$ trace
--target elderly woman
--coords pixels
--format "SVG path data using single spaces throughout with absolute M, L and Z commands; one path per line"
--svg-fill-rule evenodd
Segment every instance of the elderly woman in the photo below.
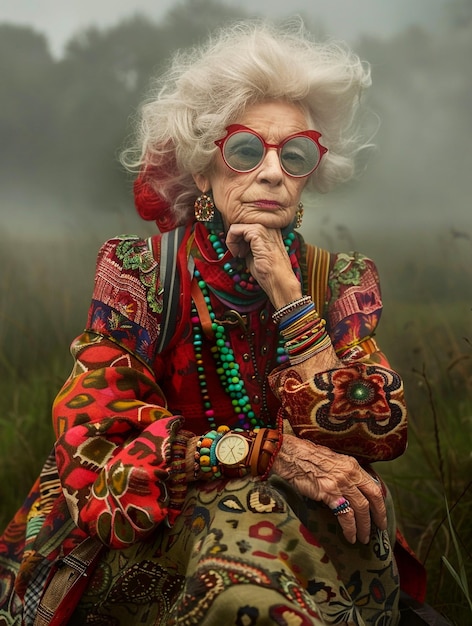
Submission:
M 46 466 L 40 519 L 43 525 L 28 544 L 16 583 L 18 597 L 23 598 L 25 623 L 46 624 L 54 612 L 64 623 L 79 624 L 396 624 L 398 620 L 399 577 L 393 553 L 394 519 L 386 511 L 386 491 L 369 463 L 401 456 L 406 446 L 406 415 L 401 382 L 373 340 L 381 310 L 378 276 L 372 261 L 357 253 L 330 254 L 307 244 L 295 231 L 302 222 L 304 190 L 324 192 L 353 176 L 359 131 L 355 123 L 360 94 L 370 83 L 369 69 L 343 45 L 314 43 L 306 33 L 251 22 L 226 29 L 204 47 L 178 54 L 154 94 L 142 108 L 136 149 L 125 153 L 126 164 L 140 171 L 135 187 L 137 209 L 145 219 L 156 221 L 161 233 L 146 240 L 129 236 L 110 239 L 100 250 L 86 331 L 71 345 L 76 366 L 54 403 L 55 460 Z M 69 591 L 66 579 L 77 581 Z

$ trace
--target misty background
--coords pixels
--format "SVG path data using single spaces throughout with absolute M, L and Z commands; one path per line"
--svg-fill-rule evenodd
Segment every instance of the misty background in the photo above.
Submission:
M 201 41 L 212 29 L 231 20 L 261 14 L 277 20 L 297 13 L 303 17 L 308 28 L 319 36 L 347 40 L 359 55 L 371 63 L 373 82 L 366 104 L 379 120 L 373 148 L 359 179 L 334 192 L 307 199 L 302 232 L 308 241 L 333 250 L 358 250 L 374 258 L 380 271 L 388 324 L 388 307 L 397 302 L 426 306 L 444 305 L 443 314 L 451 317 L 456 336 L 471 336 L 472 256 L 472 214 L 470 192 L 472 169 L 472 4 L 470 0 L 364 0 L 296 1 L 287 2 L 240 0 L 137 1 L 113 0 L 72 2 L 23 0 L 0 8 L 0 236 L 0 353 L 7 354 L 0 366 L 29 355 L 13 340 L 17 332 L 38 342 L 38 336 L 48 334 L 51 341 L 37 354 L 41 355 L 69 341 L 82 330 L 91 294 L 96 251 L 103 241 L 119 233 L 153 234 L 154 228 L 136 217 L 132 197 L 132 180 L 120 167 L 117 156 L 131 130 L 130 119 L 146 93 L 150 78 L 161 71 L 173 50 Z

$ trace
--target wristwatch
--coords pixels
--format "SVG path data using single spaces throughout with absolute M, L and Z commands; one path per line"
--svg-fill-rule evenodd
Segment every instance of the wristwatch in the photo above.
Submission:
M 249 454 L 250 448 L 249 439 L 252 439 L 249 434 L 244 435 L 240 433 L 232 432 L 228 432 L 216 443 L 215 454 L 218 461 L 225 467 L 233 467 L 243 465 Z
M 230 431 L 224 434 L 215 446 L 215 456 L 221 467 L 223 475 L 227 477 L 242 477 L 249 473 L 253 476 L 261 476 L 265 474 L 278 447 L 280 436 L 278 430 L 270 428 L 260 428 L 259 430 L 238 432 Z

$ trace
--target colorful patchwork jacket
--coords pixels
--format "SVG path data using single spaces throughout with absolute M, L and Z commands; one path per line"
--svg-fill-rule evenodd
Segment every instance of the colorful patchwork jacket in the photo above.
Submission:
M 188 259 L 190 254 L 211 290 L 213 280 L 220 281 L 222 264 L 204 242 L 203 226 L 198 223 L 193 234 L 189 231 L 178 253 L 177 264 L 181 280 L 179 318 L 173 321 L 176 337 L 163 351 L 155 352 L 161 330 L 164 293 L 161 283 L 159 236 L 150 241 L 124 235 L 106 242 L 99 252 L 92 303 L 85 332 L 72 343 L 73 371 L 54 402 L 53 423 L 57 439 L 55 454 L 59 482 L 49 481 L 49 493 L 56 494 L 41 511 L 41 530 L 33 532 L 27 543 L 17 586 L 21 596 L 43 547 L 70 514 L 75 526 L 47 556 L 54 559 L 59 549 L 67 552 L 86 536 L 96 536 L 106 545 L 120 549 L 147 537 L 162 523 L 172 524 L 179 514 L 179 502 L 173 502 L 169 494 L 171 444 L 181 428 L 199 435 L 210 429 L 205 414 L 210 403 L 217 423 L 236 425 L 235 411 L 213 365 L 211 341 L 203 342 L 202 364 L 196 361 L 190 318 L 191 286 Z M 228 330 L 253 409 L 261 420 L 272 423 L 280 410 L 297 434 L 357 458 L 362 464 L 392 459 L 402 454 L 406 445 L 406 414 L 401 381 L 377 347 L 374 337 L 382 306 L 377 271 L 372 261 L 357 253 L 331 254 L 323 314 L 334 346 L 344 367 L 303 378 L 296 366 L 277 365 L 275 355 L 280 347 L 278 330 L 272 319 L 272 305 L 265 299 L 247 305 L 242 322 Z M 28 516 L 23 509 L 5 535 L 10 550 L 20 552 L 20 528 Z M 305 286 L 305 244 L 298 235 L 296 253 L 293 257 L 294 270 Z M 211 297 L 216 317 L 223 316 L 229 307 L 215 296 L 216 286 Z M 201 364 L 210 398 L 202 396 Z M 38 485 L 34 486 L 28 507 L 40 491 Z M 0 561 L 7 548 L 0 541 Z M 13 533 L 17 540 L 16 548 L 12 547 Z
M 112 547 L 121 548 L 146 536 L 165 520 L 172 524 L 178 512 L 169 501 L 165 483 L 169 476 L 170 443 L 175 432 L 182 426 L 198 435 L 209 430 L 190 326 L 183 326 L 179 340 L 162 353 L 154 354 L 160 328 L 163 294 L 159 279 L 159 262 L 145 241 L 131 238 L 118 238 L 107 242 L 100 251 L 87 331 L 73 343 L 75 366 L 71 377 L 57 397 L 54 407 L 54 425 L 57 437 L 56 458 L 64 494 L 76 525 Z M 318 442 L 356 456 L 362 463 L 393 458 L 404 452 L 406 437 L 406 417 L 401 381 L 378 350 L 373 337 L 381 309 L 378 275 L 372 262 L 359 254 L 332 255 L 327 292 L 326 317 L 334 346 L 345 362 L 345 367 L 316 375 L 309 380 L 301 379 L 296 367 L 278 367 L 269 378 L 272 391 L 267 386 L 267 376 L 273 369 L 278 336 L 267 300 L 246 313 L 246 330 L 237 325 L 230 332 L 233 352 L 240 355 L 240 374 L 255 412 L 267 411 L 271 420 L 282 406 L 293 428 L 305 436 L 316 430 Z M 217 424 L 237 425 L 231 401 L 218 379 L 209 344 L 203 350 L 206 385 Z M 193 242 L 195 261 L 203 273 L 207 266 L 219 267 L 223 264 L 198 245 L 198 236 Z M 214 297 L 213 310 L 219 319 L 228 307 Z M 212 267 L 204 278 L 211 287 Z

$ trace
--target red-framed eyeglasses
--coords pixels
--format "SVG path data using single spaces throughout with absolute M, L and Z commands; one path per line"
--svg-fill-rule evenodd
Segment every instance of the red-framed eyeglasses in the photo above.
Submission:
M 314 172 L 319 165 L 323 156 L 328 150 L 319 141 L 322 134 L 314 130 L 308 130 L 290 135 L 278 144 L 269 144 L 254 130 L 239 124 L 232 124 L 226 128 L 227 133 L 225 137 L 214 142 L 220 149 L 224 162 L 231 170 L 241 173 L 246 173 L 255 170 L 263 160 L 268 149 L 277 149 L 281 167 L 285 173 L 292 177 L 298 178 L 305 177 Z

